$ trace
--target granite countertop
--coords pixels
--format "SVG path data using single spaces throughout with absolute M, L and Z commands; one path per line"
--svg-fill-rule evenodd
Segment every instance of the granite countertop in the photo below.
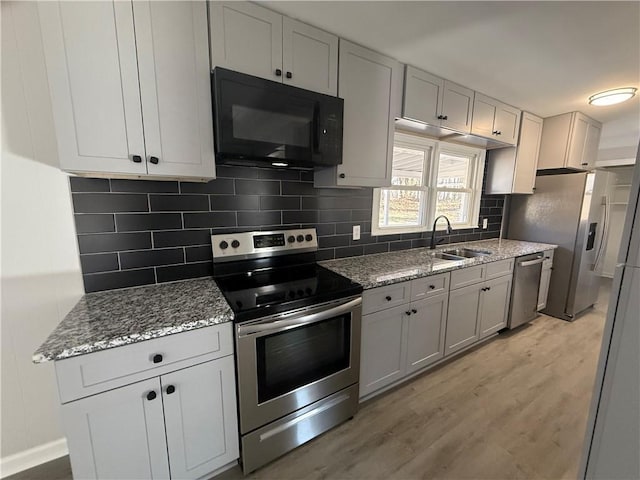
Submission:
M 231 321 L 234 315 L 212 277 L 118 290 L 87 294 L 82 298 L 33 355 L 33 362 L 38 363 L 62 359 L 208 326 Z
M 557 248 L 557 245 L 502 239 L 492 239 L 479 241 L 445 245 L 433 250 L 422 248 L 326 261 L 319 264 L 362 285 L 364 289 L 368 289 L 428 276 L 471 266 L 544 251 Z M 471 249 L 491 251 L 490 255 L 471 258 L 454 262 L 433 262 L 431 255 L 435 252 L 439 252 L 462 247 Z

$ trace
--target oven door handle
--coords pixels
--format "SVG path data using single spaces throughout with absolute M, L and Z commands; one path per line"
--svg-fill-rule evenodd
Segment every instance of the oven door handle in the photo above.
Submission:
M 277 320 L 265 320 L 264 323 L 260 322 L 248 325 L 241 325 L 237 327 L 237 333 L 239 337 L 248 336 L 267 332 L 273 333 L 315 323 L 337 316 L 344 314 L 349 312 L 362 303 L 362 298 L 359 297 L 329 309 L 309 314 L 302 313 L 294 318 Z

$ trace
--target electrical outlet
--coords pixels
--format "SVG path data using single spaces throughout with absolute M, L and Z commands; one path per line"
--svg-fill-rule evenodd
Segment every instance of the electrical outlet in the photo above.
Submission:
M 483 229 L 487 229 L 488 227 L 488 219 L 486 218 L 484 218 L 482 223 L 482 227 Z
M 360 238 L 360 225 L 354 225 L 353 228 L 353 240 L 359 240 Z

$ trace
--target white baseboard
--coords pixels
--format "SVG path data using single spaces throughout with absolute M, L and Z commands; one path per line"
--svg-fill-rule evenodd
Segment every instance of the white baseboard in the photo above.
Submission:
M 14 474 L 69 454 L 67 444 L 65 437 L 61 439 L 38 446 L 0 459 L 0 478 L 4 478 Z

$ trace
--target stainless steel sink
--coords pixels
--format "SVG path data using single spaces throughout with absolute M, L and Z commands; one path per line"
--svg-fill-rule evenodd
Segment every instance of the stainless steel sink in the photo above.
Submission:
M 481 250 L 474 250 L 466 248 L 459 248 L 457 249 L 447 250 L 441 253 L 442 255 L 446 255 L 449 257 L 468 258 L 472 258 L 490 255 L 493 252 Z
M 435 252 L 437 253 L 431 254 L 432 258 L 436 261 L 440 260 L 441 261 L 458 261 L 463 260 L 466 258 L 464 257 L 446 252 Z

